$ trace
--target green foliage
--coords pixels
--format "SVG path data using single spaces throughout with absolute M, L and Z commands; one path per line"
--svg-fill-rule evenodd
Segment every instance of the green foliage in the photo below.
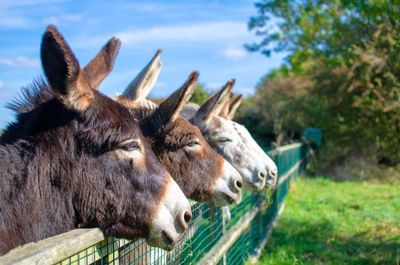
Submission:
M 194 92 L 190 100 L 192 102 L 201 105 L 207 101 L 210 96 L 210 95 L 205 88 L 204 85 L 199 83 L 194 91 Z
M 248 107 L 243 106 L 244 112 L 239 113 L 240 120 L 261 138 L 263 133 L 266 134 L 270 132 L 274 134 L 276 143 L 279 146 L 292 139 L 296 136 L 300 135 L 308 121 L 305 120 L 304 113 L 304 104 L 302 100 L 312 85 L 311 81 L 305 78 L 292 76 L 288 77 L 280 77 L 276 76 L 271 81 L 268 77 L 259 85 L 255 96 L 249 100 L 255 102 Z
M 324 178 L 299 178 L 295 183 L 286 200 L 285 210 L 271 236 L 264 251 L 259 264 L 377 264 L 397 264 L 400 257 L 400 225 L 398 221 L 400 217 L 400 199 L 398 195 L 400 184 L 384 184 L 365 182 L 337 182 Z
M 381 0 L 359 1 L 336 0 L 332 1 L 308 0 L 265 0 L 255 3 L 259 15 L 251 17 L 248 25 L 250 30 L 263 39 L 259 42 L 247 45 L 248 50 L 259 51 L 267 55 L 274 51 L 289 51 L 291 66 L 298 66 L 310 58 L 323 58 L 325 62 L 341 66 L 343 62 L 352 60 L 346 56 L 351 54 L 348 48 L 354 45 L 360 45 L 364 42 L 370 41 L 373 34 L 381 24 L 389 25 L 393 28 L 398 28 L 400 24 L 398 17 L 400 13 L 400 5 L 399 1 Z
M 343 0 L 327 1 L 308 0 L 294 1 L 265 0 L 257 3 L 258 15 L 250 19 L 249 28 L 262 38 L 260 42 L 247 46 L 251 50 L 268 54 L 274 51 L 288 51 L 288 57 L 285 65 L 267 75 L 258 86 L 256 94 L 252 99 L 257 107 L 251 114 L 245 114 L 240 118 L 245 121 L 250 115 L 264 128 L 256 130 L 273 132 L 278 145 L 298 136 L 304 128 L 309 126 L 322 128 L 325 138 L 325 146 L 320 157 L 333 168 L 341 164 L 352 156 L 370 156 L 373 164 L 382 163 L 392 166 L 400 163 L 400 153 L 398 149 L 400 143 L 400 2 L 384 0 L 358 1 L 347 1 Z M 271 28 L 271 23 L 277 21 L 277 26 Z

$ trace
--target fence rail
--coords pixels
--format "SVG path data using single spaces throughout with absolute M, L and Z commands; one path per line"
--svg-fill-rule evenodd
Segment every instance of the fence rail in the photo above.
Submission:
M 193 218 L 188 232 L 184 238 L 173 251 L 169 252 L 148 246 L 143 240 L 134 241 L 105 237 L 99 229 L 78 229 L 37 242 L 28 244 L 10 251 L 7 255 L 0 257 L 0 264 L 52 264 L 69 265 L 94 264 L 242 264 L 247 260 L 257 260 L 265 244 L 274 222 L 283 206 L 284 199 L 289 190 L 290 180 L 299 174 L 306 161 L 309 148 L 307 144 L 297 143 L 270 150 L 269 154 L 277 164 L 280 175 L 277 188 L 272 192 L 244 192 L 242 203 L 230 207 L 230 219 L 226 211 L 201 203 L 192 203 Z

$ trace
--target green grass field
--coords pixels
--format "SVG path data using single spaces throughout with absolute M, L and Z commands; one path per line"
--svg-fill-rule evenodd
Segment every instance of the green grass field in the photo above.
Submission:
M 384 264 L 400 264 L 400 184 L 385 184 L 362 182 L 336 182 L 323 178 L 299 178 L 293 185 L 286 202 L 286 206 L 277 226 L 274 230 L 262 255 L 259 264 Z

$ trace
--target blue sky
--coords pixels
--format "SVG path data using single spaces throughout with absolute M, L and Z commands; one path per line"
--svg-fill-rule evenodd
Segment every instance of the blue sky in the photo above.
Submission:
M 110 37 L 117 36 L 122 40 L 122 46 L 114 70 L 99 89 L 107 95 L 114 96 L 123 90 L 159 48 L 163 49 L 162 59 L 164 64 L 158 82 L 150 95 L 160 97 L 167 96 L 182 84 L 192 70 L 200 70 L 200 82 L 205 84 L 210 91 L 214 91 L 230 78 L 236 78 L 235 92 L 247 95 L 252 94 L 255 86 L 262 76 L 282 63 L 284 54 L 274 54 L 270 59 L 260 54 L 249 53 L 243 48 L 243 44 L 256 40 L 254 34 L 247 31 L 247 22 L 249 17 L 257 13 L 253 1 L 177 1 L 85 1 L 63 0 L 0 0 L 0 129 L 14 119 L 14 115 L 5 108 L 6 103 L 16 97 L 22 87 L 28 84 L 36 77 L 42 75 L 39 52 L 42 33 L 48 24 L 56 25 L 68 41 L 83 67 Z

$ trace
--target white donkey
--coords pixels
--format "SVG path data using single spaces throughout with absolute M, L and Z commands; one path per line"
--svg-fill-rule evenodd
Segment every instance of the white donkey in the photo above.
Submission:
M 188 119 L 195 125 L 199 127 L 209 144 L 221 154 L 226 160 L 232 164 L 241 175 L 247 188 L 255 190 L 261 190 L 266 184 L 270 187 L 275 187 L 277 180 L 277 167 L 271 158 L 266 155 L 251 136 L 245 127 L 231 120 L 231 118 L 238 106 L 238 102 L 232 105 L 231 111 L 226 111 L 226 105 L 229 100 L 231 90 L 234 84 L 232 79 L 216 94 L 200 107 L 192 103 L 187 104 L 182 110 L 181 115 Z M 153 58 L 129 85 L 123 93 L 123 96 L 153 107 L 158 106 L 154 103 L 146 98 L 154 85 L 161 69 L 162 65 L 160 58 L 161 50 L 158 50 Z

